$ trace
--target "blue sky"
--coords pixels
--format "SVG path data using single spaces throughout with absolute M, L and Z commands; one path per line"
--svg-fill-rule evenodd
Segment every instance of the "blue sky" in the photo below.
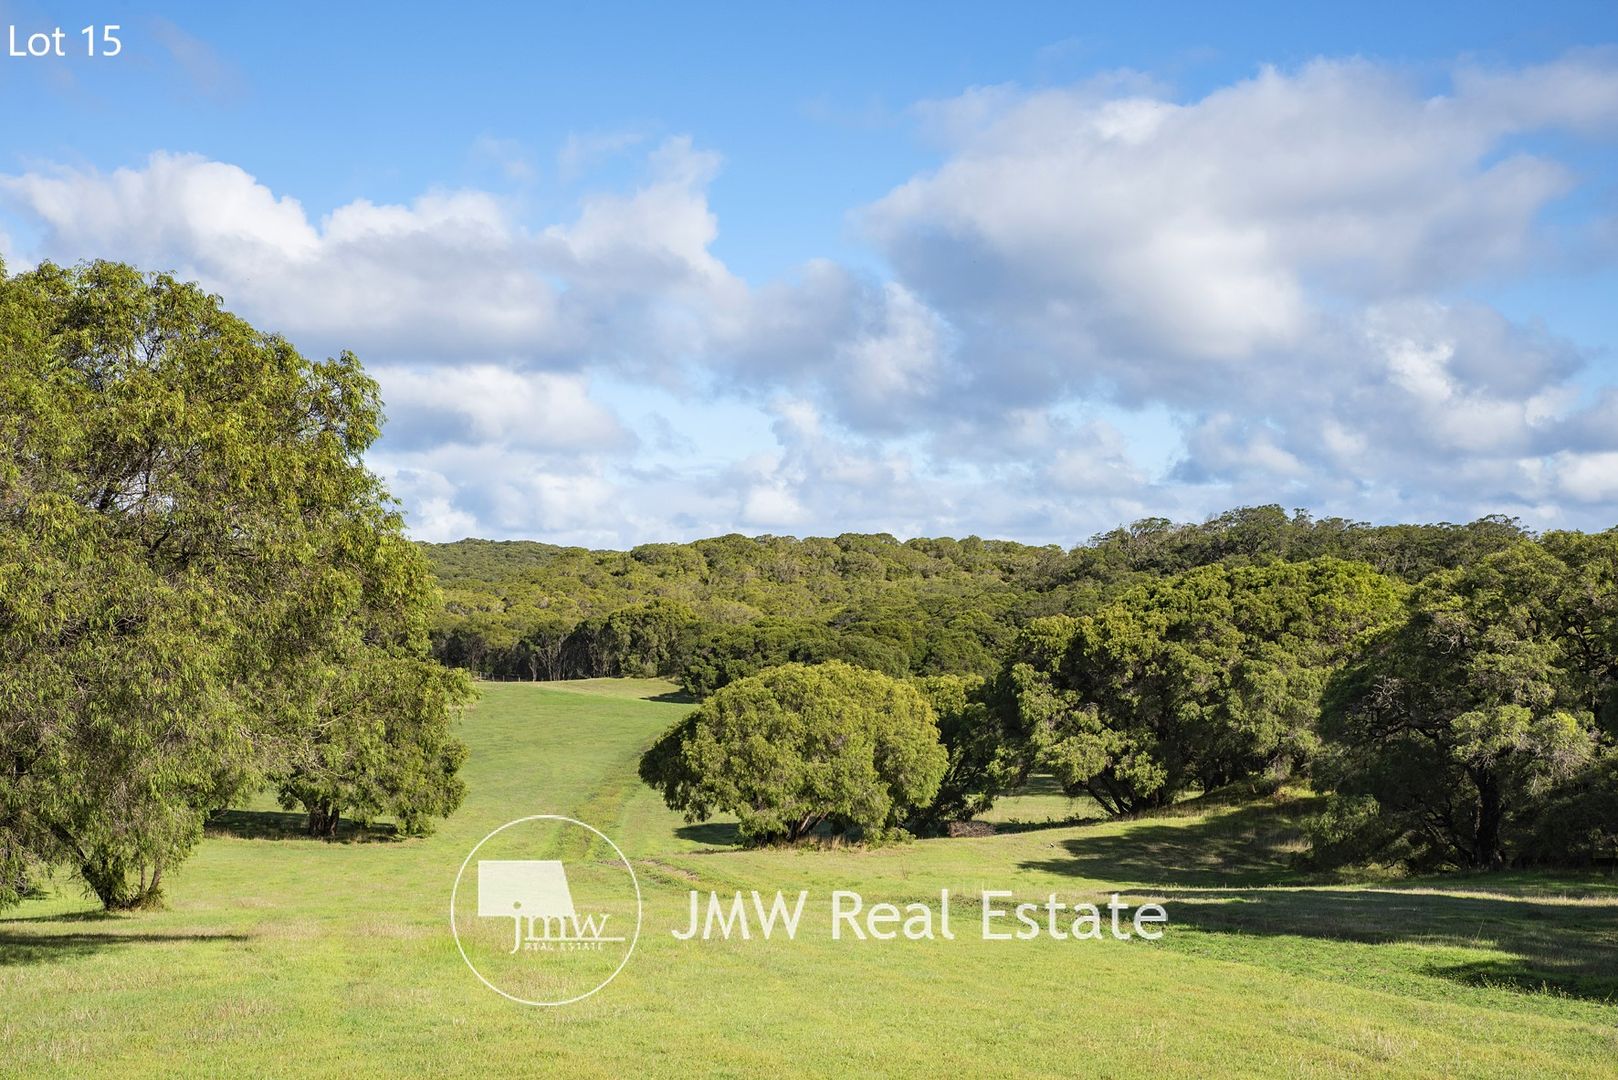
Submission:
M 594 5 L 279 5 L 274 16 L 239 5 L 2 4 L 0 27 L 45 30 L 119 21 L 124 53 L 114 58 L 0 58 L 0 252 L 14 271 L 42 258 L 118 257 L 198 278 L 261 326 L 282 330 L 309 353 L 352 347 L 382 381 L 392 422 L 372 457 L 424 539 L 479 535 L 615 545 L 724 532 L 978 534 L 1067 543 L 1140 515 L 1194 519 L 1234 504 L 1270 501 L 1369 520 L 1454 519 L 1505 511 L 1543 528 L 1618 523 L 1618 216 L 1618 6 L 1605 4 L 1249 5 Z

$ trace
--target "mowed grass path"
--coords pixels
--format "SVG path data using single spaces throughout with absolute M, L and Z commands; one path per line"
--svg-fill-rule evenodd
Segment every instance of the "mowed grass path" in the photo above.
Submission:
M 1244 806 L 1187 806 L 1174 816 L 927 841 L 872 850 L 737 851 L 725 823 L 687 826 L 634 778 L 638 753 L 687 706 L 659 700 L 668 684 L 627 680 L 548 685 L 490 684 L 466 722 L 468 802 L 427 840 L 320 843 L 296 835 L 297 820 L 265 802 L 232 814 L 172 879 L 167 911 L 104 919 L 70 882 L 0 918 L 0 1074 L 32 1076 L 574 1076 L 949 1075 L 1133 1077 L 1282 1076 L 1618 1076 L 1618 883 L 1611 878 L 1498 875 L 1336 888 L 1307 884 L 1286 867 L 1305 801 L 1284 797 Z M 566 813 L 605 830 L 635 862 L 646 898 L 645 928 L 633 961 L 605 991 L 557 1010 L 517 1006 L 484 989 L 463 965 L 447 928 L 447 902 L 456 871 L 474 843 L 496 825 L 533 813 Z M 941 887 L 964 899 L 990 887 L 1025 897 L 1162 899 L 1171 919 L 1161 942 L 978 941 L 972 908 L 956 910 L 957 941 L 833 942 L 827 929 L 831 889 L 858 889 L 867 901 L 935 900 Z M 675 942 L 691 889 L 812 891 L 797 940 Z M 1010 818 L 1075 817 L 1075 803 L 1026 795 Z

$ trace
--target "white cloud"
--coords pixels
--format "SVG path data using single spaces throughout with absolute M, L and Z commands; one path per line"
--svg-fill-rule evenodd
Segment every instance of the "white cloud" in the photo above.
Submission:
M 1618 137 L 1618 56 L 1592 51 L 1511 72 L 1459 67 L 1441 94 L 1374 62 L 1318 60 L 1293 71 L 1269 69 L 1191 101 L 1131 73 L 1063 89 L 979 88 L 913 111 L 940 147 L 940 162 L 853 215 L 887 272 L 812 259 L 778 281 L 744 282 L 714 251 L 723 221 L 707 195 L 721 158 L 681 136 L 644 147 L 635 133 L 577 134 L 558 151 L 558 173 L 571 182 L 611 155 L 635 154 L 644 175 L 626 190 L 586 190 L 562 221 L 527 221 L 517 200 L 484 190 L 430 190 L 403 204 L 356 200 L 319 215 L 236 165 L 161 151 L 129 169 L 57 168 L 0 177 L 7 231 L 52 258 L 117 257 L 195 277 L 257 323 L 283 331 L 310 352 L 353 346 L 381 378 L 391 421 L 375 460 L 407 503 L 418 534 L 442 538 L 466 532 L 616 544 L 745 528 L 804 531 L 984 532 L 1073 541 L 1132 515 L 1198 516 L 1237 502 L 1277 500 L 1360 517 L 1427 519 L 1519 511 L 1544 524 L 1609 523 L 1618 513 L 1618 392 L 1576 344 L 1468 298 L 1474 287 L 1522 280 L 1568 256 L 1566 236 L 1612 237 L 1615 223 L 1564 196 L 1591 180 L 1569 164 L 1567 141 Z M 699 395 L 727 400 L 771 433 L 749 439 L 693 429 L 678 405 Z M 1161 416 L 1178 447 L 1141 445 L 1122 427 L 1092 418 L 1142 409 Z M 485 137 L 471 151 L 526 184 L 533 169 L 519 145 Z M 670 399 L 645 439 L 624 428 L 654 390 Z M 1613 254 L 1584 239 L 1583 259 Z
M 717 157 L 694 150 L 686 139 L 671 139 L 652 153 L 649 182 L 629 194 L 586 197 L 576 220 L 533 232 L 517 221 L 504 198 L 478 190 L 426 192 L 408 204 L 347 203 L 315 222 L 296 198 L 276 194 L 242 168 L 189 154 L 153 153 L 143 167 L 103 171 L 65 168 L 0 177 L 0 196 L 43 229 L 42 253 L 61 261 L 110 256 L 177 271 L 228 297 L 232 306 L 314 348 L 360 345 L 370 353 L 415 360 L 516 359 L 548 366 L 569 366 L 660 349 L 664 331 L 685 336 L 687 317 L 670 312 L 676 300 L 702 307 L 705 290 L 734 287 L 723 267 L 706 250 L 717 228 L 702 189 L 717 166 Z
M 741 512 L 741 521 L 748 526 L 768 530 L 790 529 L 807 523 L 810 519 L 806 509 L 793 493 L 782 484 L 760 484 L 748 489 L 745 494 Z
M 555 335 L 558 318 L 552 287 L 526 262 L 524 238 L 495 196 L 480 192 L 426 193 L 409 205 L 377 205 L 363 199 L 338 208 L 316 224 L 295 197 L 278 196 L 241 168 L 191 154 L 153 153 L 142 169 L 122 168 L 109 173 L 70 169 L 0 178 L 0 194 L 44 226 L 44 253 L 65 260 L 112 256 L 179 272 L 228 297 L 231 305 L 303 342 L 327 343 L 365 341 L 371 349 L 415 355 L 483 355 L 541 344 Z
M 1056 451 L 1046 472 L 1049 483 L 1059 491 L 1084 496 L 1108 496 L 1141 491 L 1149 482 L 1149 477 L 1132 461 L 1125 438 L 1117 428 L 1104 422 L 1094 422 L 1062 439 L 1061 448 Z
M 613 414 L 589 396 L 587 380 L 578 375 L 520 371 L 492 364 L 474 364 L 456 367 L 402 368 L 382 366 L 372 371 L 381 386 L 390 422 L 402 424 L 412 440 L 453 441 L 578 450 L 608 449 L 626 444 L 631 438 Z
M 69 169 L 0 178 L 0 189 L 30 211 L 49 231 L 51 250 L 77 257 L 107 245 L 126 251 L 133 257 L 162 258 L 179 252 L 199 253 L 237 273 L 245 273 L 261 258 L 301 260 L 315 253 L 320 240 L 297 199 L 276 196 L 239 167 L 195 156 L 158 153 L 152 155 L 143 169 L 121 168 L 107 174 Z
M 630 131 L 613 132 L 570 133 L 557 154 L 557 171 L 563 182 L 570 183 L 578 179 L 595 164 L 638 145 L 645 140 L 641 133 Z
M 423 517 L 411 516 L 413 534 L 425 539 L 457 539 L 467 534 L 495 537 L 541 537 L 556 542 L 603 546 L 623 541 L 626 529 L 638 524 L 631 502 L 600 459 L 552 454 L 497 443 L 477 444 L 446 443 L 403 452 L 384 445 L 370 462 L 408 508 L 420 501 L 428 510 Z
M 482 527 L 475 515 L 456 507 L 457 485 L 441 473 L 404 464 L 396 464 L 384 458 L 380 461 L 373 459 L 371 464 L 387 483 L 392 494 L 404 504 L 414 538 L 434 542 L 447 542 L 480 535 Z
M 1153 497 L 1216 509 L 1216 500 L 1293 498 L 1317 505 L 1345 500 L 1425 516 L 1546 504 L 1545 457 L 1573 432 L 1600 443 L 1599 426 L 1580 406 L 1576 377 L 1586 362 L 1574 345 L 1457 296 L 1457 289 L 1531 273 L 1556 253 L 1540 219 L 1576 182 L 1572 169 L 1520 139 L 1553 130 L 1601 138 L 1618 132 L 1618 64 L 1612 54 L 1585 54 L 1518 72 L 1459 71 L 1448 94 L 1426 94 L 1397 72 L 1363 61 L 1316 61 L 1292 73 L 1272 69 L 1188 103 L 1128 80 L 1033 92 L 995 86 L 923 107 L 924 118 L 948 150 L 941 165 L 900 185 L 861 214 L 868 233 L 894 265 L 899 282 L 955 332 L 954 367 L 964 378 L 938 399 L 954 420 L 1006 421 L 1073 398 L 1168 406 L 1186 419 L 1185 443 L 1172 479 L 1192 487 Z M 1089 455 L 1063 447 L 1050 474 L 1104 487 Z M 1132 476 L 1127 457 L 1113 475 Z M 981 441 L 954 439 L 978 453 Z
M 1567 453 L 1559 456 L 1556 462 L 1557 480 L 1560 491 L 1573 498 L 1588 503 L 1618 503 L 1618 450 L 1593 453 Z
M 1532 256 L 1535 216 L 1572 183 L 1560 163 L 1509 149 L 1509 137 L 1546 127 L 1581 127 L 1614 110 L 1618 68 L 1579 59 L 1501 80 L 1472 75 L 1449 97 L 1425 97 L 1393 73 L 1366 62 L 1317 61 L 1292 74 L 1271 69 L 1187 105 L 1147 96 L 1104 97 L 1091 87 L 1020 94 L 1002 87 L 931 105 L 930 115 L 947 117 L 954 144 L 944 165 L 897 188 L 863 214 L 867 227 L 909 286 L 956 323 L 982 317 L 1000 333 L 1011 328 L 1043 346 L 1057 381 L 1111 378 L 1146 396 L 1170 396 L 1169 375 L 1192 360 L 1225 377 L 1265 352 L 1307 345 L 1320 326 L 1324 295 L 1374 300 L 1515 269 Z M 1195 399 L 1206 391 L 1204 376 L 1183 388 Z M 1564 89 L 1562 98 L 1537 100 L 1547 84 Z

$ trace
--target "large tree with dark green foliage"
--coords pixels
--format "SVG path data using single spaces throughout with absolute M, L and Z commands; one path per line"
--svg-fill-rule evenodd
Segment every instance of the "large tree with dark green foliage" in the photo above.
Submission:
M 1036 619 L 1025 631 L 989 699 L 999 713 L 1001 729 L 1022 738 L 1028 767 L 1048 770 L 1070 794 L 1087 793 L 1110 813 L 1123 814 L 1166 805 L 1191 788 L 1211 789 L 1266 773 L 1290 772 L 1306 764 L 1318 743 L 1314 723 L 1325 678 L 1349 655 L 1361 633 L 1389 622 L 1398 612 L 1403 587 L 1364 565 L 1324 557 L 1299 563 L 1274 562 L 1248 566 L 1210 565 L 1137 587 L 1088 616 Z
M 896 829 L 933 799 L 947 763 L 933 715 L 925 698 L 912 684 L 833 660 L 820 665 L 787 664 L 737 680 L 719 690 L 664 735 L 643 757 L 639 775 L 690 821 L 703 821 L 720 811 L 738 816 L 740 836 L 751 842 L 797 841 L 825 821 L 838 832 L 855 829 L 871 837 Z
M 423 659 L 421 633 L 398 634 L 387 612 L 430 602 L 430 580 L 379 483 L 359 461 L 381 422 L 376 387 L 351 355 L 311 363 L 279 337 L 257 331 L 193 286 L 110 262 L 72 269 L 49 265 L 0 280 L 0 863 L 0 901 L 14 899 L 27 865 L 70 864 L 109 908 L 150 904 L 159 898 L 163 874 L 196 844 L 205 814 L 279 771 L 285 771 L 333 719 L 330 670 L 361 654 Z
M 1617 855 L 1618 822 L 1602 820 L 1618 798 L 1613 786 L 1613 707 L 1618 658 L 1618 533 L 1598 535 L 1552 534 L 1541 543 L 1523 542 L 1465 568 L 1436 575 L 1417 588 L 1404 621 L 1381 635 L 1336 678 L 1326 698 L 1322 729 L 1330 747 L 1319 773 L 1341 796 L 1313 826 L 1314 857 L 1324 863 L 1377 858 L 1420 866 L 1452 864 L 1482 868 L 1539 858 L 1561 860 Z

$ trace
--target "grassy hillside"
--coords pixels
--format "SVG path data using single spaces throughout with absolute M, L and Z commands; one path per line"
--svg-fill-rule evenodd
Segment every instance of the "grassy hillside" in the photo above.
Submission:
M 296 818 L 261 805 L 232 812 L 173 879 L 166 912 L 102 918 L 67 881 L 0 920 L 0 1072 L 9 1075 L 696 1075 L 932 1075 L 993 1069 L 1000 1075 L 1210 1076 L 1233 1075 L 1618 1076 L 1618 880 L 1516 874 L 1328 887 L 1303 882 L 1285 867 L 1305 799 L 1291 794 L 1253 805 L 1187 805 L 1171 817 L 1037 828 L 867 850 L 738 852 L 724 823 L 687 827 L 634 779 L 638 752 L 683 710 L 656 680 L 489 686 L 466 722 L 468 801 L 431 839 L 396 842 L 347 833 L 334 845 L 303 839 Z M 486 990 L 464 968 L 447 928 L 448 892 L 465 853 L 490 829 L 517 816 L 569 813 L 608 832 L 634 861 L 646 895 L 646 931 L 626 971 L 601 994 L 562 1009 L 520 1008 Z M 831 888 L 858 888 L 868 902 L 935 898 L 941 886 L 963 895 L 1000 887 L 1027 897 L 1099 898 L 1114 890 L 1165 902 L 1171 922 L 1162 942 L 981 942 L 970 932 L 951 942 L 832 942 L 822 929 Z M 674 942 L 689 889 L 815 891 L 797 941 Z M 1000 809 L 1024 823 L 1084 816 L 1084 805 L 1035 791 Z

